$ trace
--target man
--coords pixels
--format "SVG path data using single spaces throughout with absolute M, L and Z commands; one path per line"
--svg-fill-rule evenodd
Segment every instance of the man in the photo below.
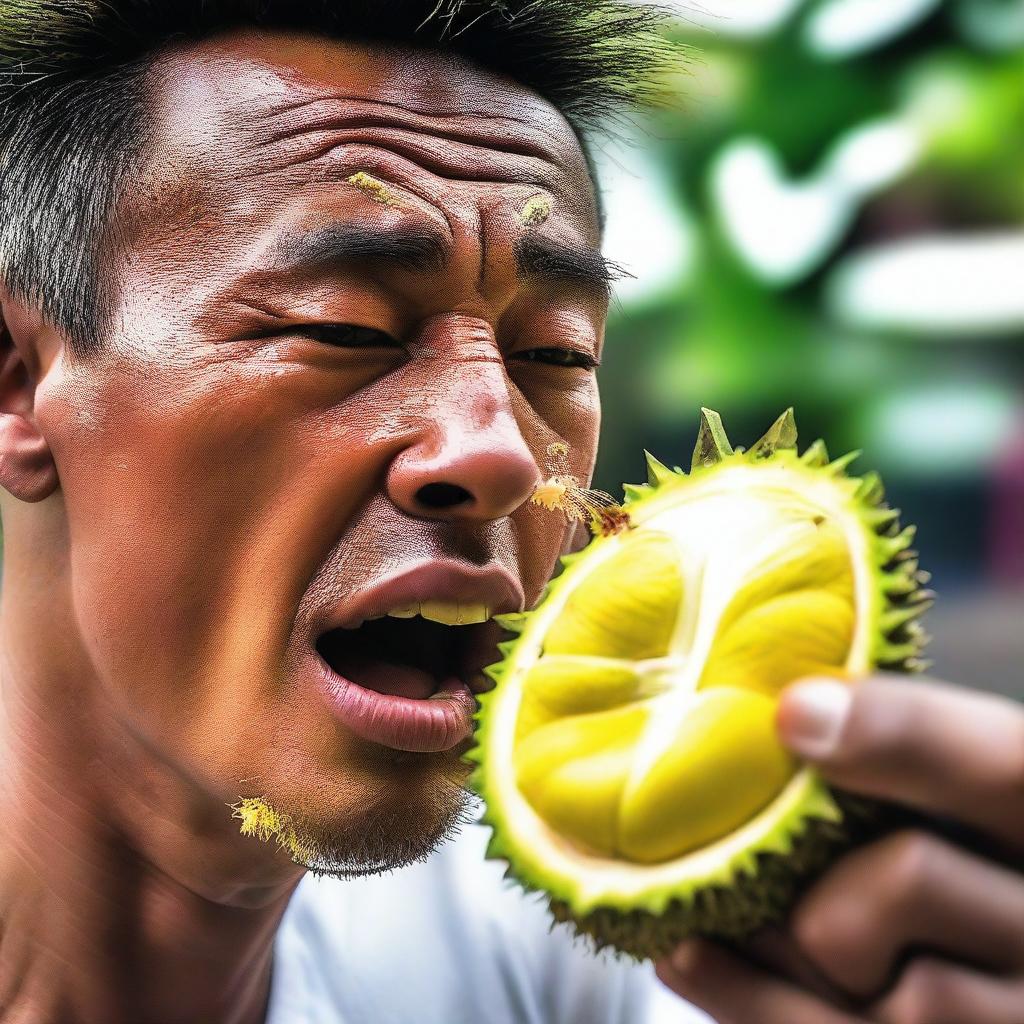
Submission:
M 531 605 L 574 538 L 528 502 L 552 443 L 567 446 L 572 473 L 590 477 L 600 418 L 595 384 L 611 270 L 600 258 L 596 200 L 578 130 L 643 93 L 643 72 L 669 58 L 652 33 L 656 12 L 613 2 L 395 3 L 25 0 L 0 6 L 3 88 L 0 482 L 5 542 L 3 590 L 4 830 L 0 846 L 0 1020 L 5 1024 L 183 1024 L 187 1022 L 581 1022 L 689 1019 L 644 970 L 593 958 L 547 928 L 540 906 L 500 886 L 475 833 L 404 873 L 370 877 L 424 859 L 466 816 L 464 752 L 479 669 L 494 655 L 492 614 Z M 838 783 L 974 825 L 1006 851 L 1006 864 L 921 832 L 900 833 L 845 859 L 807 895 L 786 934 L 743 956 L 701 943 L 689 944 L 657 968 L 664 983 L 726 1024 L 1019 1024 L 1024 1017 L 1024 883 L 1010 865 L 1024 846 L 1024 718 L 1015 706 L 935 686 L 876 680 L 851 691 L 827 680 L 795 688 L 780 709 L 782 736 Z M 307 865 L 337 877 L 302 882 Z

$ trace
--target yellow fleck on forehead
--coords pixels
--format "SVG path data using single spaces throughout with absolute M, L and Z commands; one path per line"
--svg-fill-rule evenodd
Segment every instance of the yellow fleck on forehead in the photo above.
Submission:
M 548 455 L 554 458 L 563 458 L 568 456 L 570 452 L 570 448 L 568 444 L 560 441 L 551 444 L 547 450 Z
M 552 211 L 552 204 L 550 198 L 544 195 L 536 195 L 527 201 L 521 213 L 520 218 L 522 224 L 527 227 L 539 226 L 548 220 Z
M 365 172 L 360 171 L 349 177 L 347 181 L 379 203 L 389 206 L 397 206 L 398 202 L 390 190 L 384 183 Z

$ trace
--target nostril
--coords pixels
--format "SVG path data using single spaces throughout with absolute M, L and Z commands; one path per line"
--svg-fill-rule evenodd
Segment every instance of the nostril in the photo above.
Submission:
M 435 483 L 422 486 L 416 493 L 416 501 L 422 507 L 433 509 L 449 509 L 472 502 L 473 498 L 472 494 L 462 486 L 446 483 Z

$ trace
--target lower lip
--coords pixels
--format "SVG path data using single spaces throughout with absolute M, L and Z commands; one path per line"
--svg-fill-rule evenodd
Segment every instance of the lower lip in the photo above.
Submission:
M 401 751 L 423 753 L 448 751 L 460 745 L 472 735 L 476 701 L 468 685 L 457 678 L 449 679 L 432 698 L 419 700 L 379 693 L 365 688 L 335 673 L 321 658 L 317 657 L 319 672 L 319 687 L 334 717 L 352 733 L 367 741 Z

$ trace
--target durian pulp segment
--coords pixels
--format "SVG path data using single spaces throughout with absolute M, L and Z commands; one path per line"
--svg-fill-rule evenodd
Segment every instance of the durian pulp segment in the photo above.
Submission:
M 502 837 L 530 882 L 570 899 L 578 914 L 599 905 L 629 904 L 637 897 L 652 912 L 688 890 L 729 881 L 738 870 L 754 871 L 757 852 L 784 852 L 809 815 L 836 821 L 840 814 L 817 776 L 790 763 L 768 733 L 777 693 L 789 680 L 767 654 L 773 636 L 789 651 L 802 628 L 813 650 L 821 645 L 805 615 L 832 615 L 817 632 L 833 641 L 822 668 L 856 675 L 868 670 L 881 601 L 871 576 L 876 559 L 871 534 L 858 513 L 856 480 L 815 473 L 788 456 L 771 465 L 735 461 L 677 487 L 669 482 L 629 508 L 637 530 L 596 541 L 583 561 L 567 569 L 525 630 L 488 715 L 492 762 L 518 766 L 516 771 L 491 773 L 489 806 L 502 820 Z M 656 573 L 662 600 L 660 626 L 657 597 L 640 603 L 618 631 L 601 624 L 606 649 L 589 655 L 606 658 L 592 678 L 608 681 L 589 696 L 608 707 L 555 708 L 547 717 L 522 699 L 541 654 L 571 676 L 571 659 L 587 657 L 573 646 L 572 596 L 633 543 L 671 563 Z M 834 564 L 838 545 L 839 568 L 794 616 L 784 602 L 800 599 L 799 589 L 772 579 L 786 572 L 787 551 L 821 548 Z M 582 724 L 616 742 L 590 763 L 543 762 L 545 746 L 556 748 L 560 730 Z M 748 645 L 727 642 L 734 623 L 759 630 Z M 628 651 L 628 635 L 647 638 L 660 633 L 662 640 Z M 764 663 L 750 674 L 738 671 L 759 656 Z M 702 794 L 700 784 L 713 786 L 716 776 L 722 789 Z M 786 637 L 784 627 L 795 620 L 798 633 Z M 600 715 L 609 716 L 607 733 L 601 734 Z M 744 786 L 729 786 L 728 777 L 748 780 Z M 796 675 L 813 668 L 813 661 L 799 665 Z M 622 591 L 629 591 L 630 578 L 620 575 Z M 676 819 L 658 814 L 674 806 Z

